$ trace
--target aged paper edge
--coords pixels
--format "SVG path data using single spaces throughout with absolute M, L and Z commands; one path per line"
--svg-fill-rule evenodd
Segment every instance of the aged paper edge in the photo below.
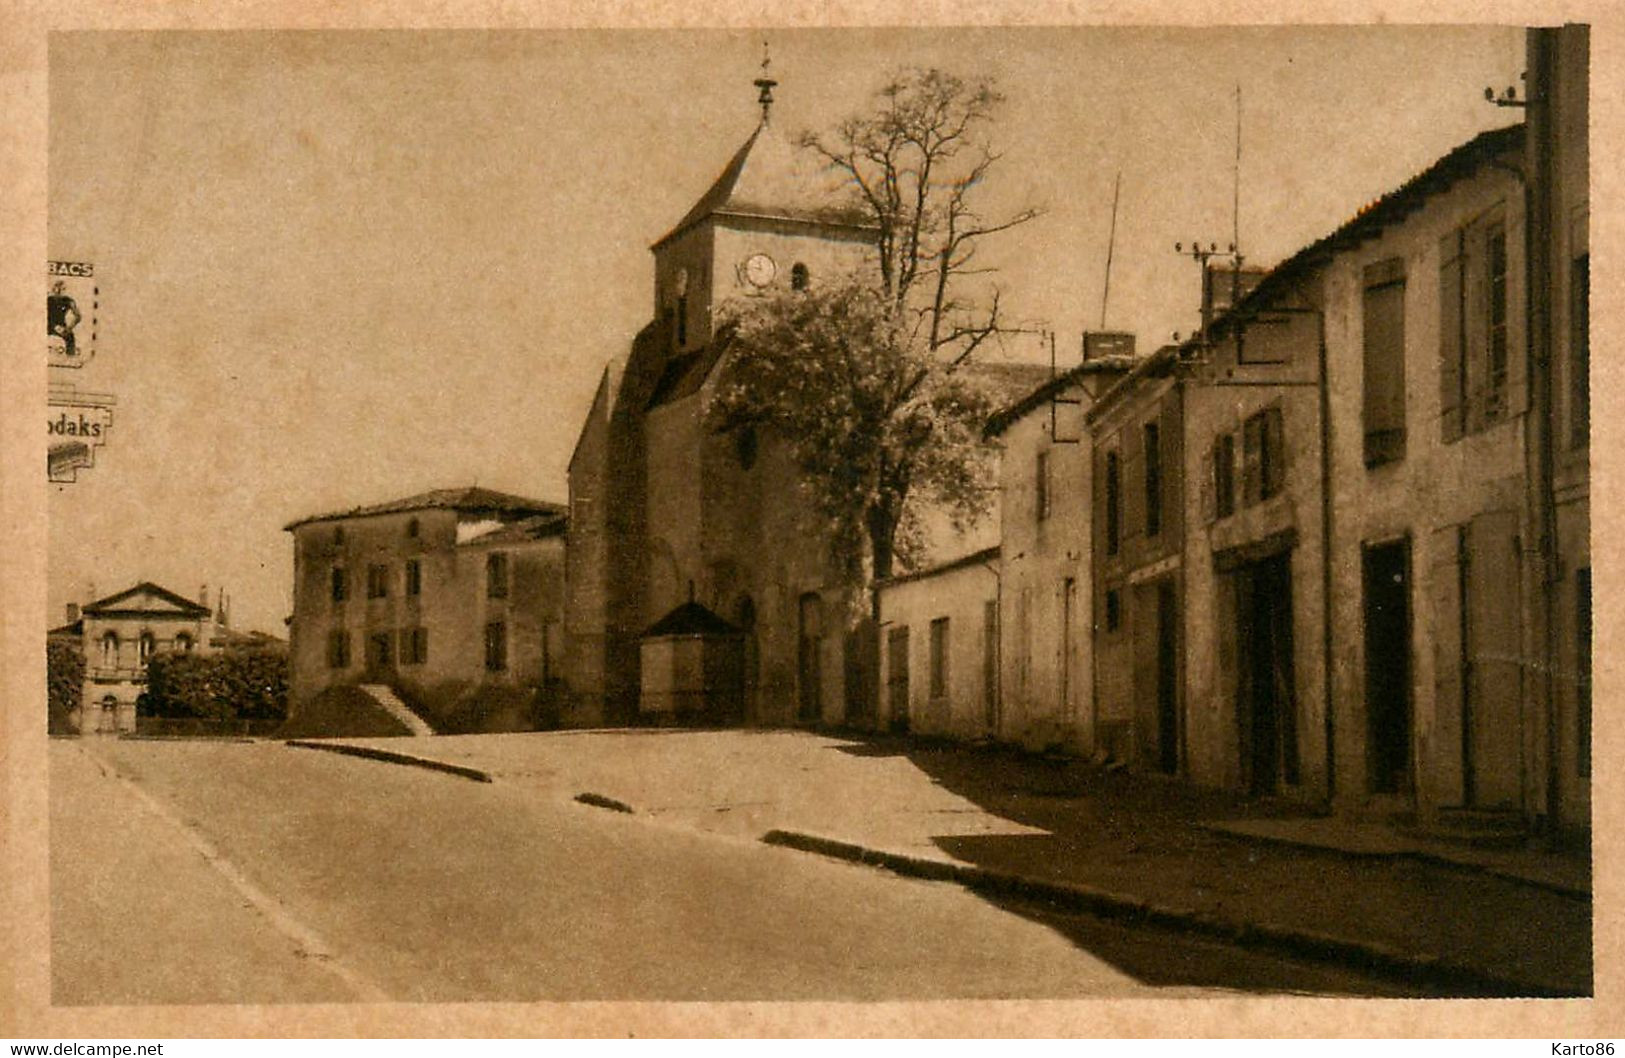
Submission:
M 0 359 L 0 503 L 5 532 L 0 554 L 0 673 L 5 705 L 1 738 L 4 918 L 0 925 L 0 1037 L 124 1037 L 905 1036 L 1251 1037 L 1344 1036 L 1522 1037 L 1568 1039 L 1621 1034 L 1619 780 L 1610 767 L 1595 768 L 1594 803 L 1596 998 L 1567 1001 L 1344 1000 L 1265 997 L 1215 1000 L 951 1001 L 916 1003 L 629 1003 L 266 1005 L 194 1007 L 52 1007 L 49 1000 L 49 897 L 42 631 L 46 628 L 46 491 L 35 415 L 44 404 L 47 369 L 35 353 L 39 263 L 46 258 L 46 40 L 50 31 L 71 29 L 470 28 L 648 28 L 855 25 L 960 25 L 1350 23 L 1592 23 L 1593 243 L 1603 267 L 1594 271 L 1594 341 L 1604 351 L 1618 346 L 1621 287 L 1615 255 L 1622 199 L 1618 148 L 1625 83 L 1625 16 L 1602 0 L 1568 3 L 1377 0 L 1214 0 L 997 3 L 992 0 L 748 3 L 465 2 L 397 0 L 337 11 L 324 4 L 273 1 L 190 5 L 66 1 L 0 4 L 0 99 L 6 132 L 0 136 L 0 171 L 7 174 L 0 210 L 0 288 L 6 337 Z M 1620 443 L 1622 363 L 1607 355 L 1594 357 L 1593 524 L 1615 495 L 1609 470 Z M 1611 650 L 1625 610 L 1599 606 L 1596 619 L 1598 703 L 1616 700 L 1621 665 Z M 1612 599 L 1621 549 L 1610 540 L 1593 541 L 1600 599 Z M 1622 750 L 1618 714 L 1599 704 L 1594 748 L 1601 761 Z

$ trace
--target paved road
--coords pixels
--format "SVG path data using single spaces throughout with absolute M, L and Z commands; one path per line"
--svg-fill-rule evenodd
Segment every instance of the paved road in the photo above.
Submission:
M 438 773 L 264 743 L 57 742 L 51 745 L 53 999 L 57 1004 L 598 999 L 900 999 L 1202 994 L 1215 987 L 1373 993 L 1387 991 L 1359 978 L 1215 946 L 995 905 L 953 885 L 916 881 L 717 834 L 704 834 L 585 806 L 516 783 L 479 784 Z

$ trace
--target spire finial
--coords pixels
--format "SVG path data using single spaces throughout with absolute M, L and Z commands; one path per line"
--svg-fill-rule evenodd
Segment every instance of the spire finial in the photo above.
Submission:
M 765 124 L 769 119 L 773 99 L 772 90 L 779 83 L 770 76 L 771 59 L 768 42 L 764 38 L 763 45 L 763 58 L 760 65 L 762 71 L 761 76 L 752 83 L 759 89 L 758 101 L 762 109 L 762 120 Z

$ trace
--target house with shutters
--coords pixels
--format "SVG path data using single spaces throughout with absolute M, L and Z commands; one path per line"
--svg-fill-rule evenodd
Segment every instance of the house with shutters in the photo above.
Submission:
M 1539 815 L 1539 787 L 1532 764 L 1544 754 L 1545 723 L 1537 700 L 1532 608 L 1543 593 L 1523 557 L 1533 528 L 1527 468 L 1530 422 L 1524 192 L 1518 176 L 1526 130 L 1518 125 L 1480 133 L 1331 233 L 1285 260 L 1171 359 L 1183 393 L 1185 542 L 1175 609 L 1180 614 L 1183 704 L 1161 729 L 1182 734 L 1184 770 L 1196 781 L 1320 800 L 1359 815 L 1414 820 L 1422 825 L 1522 828 Z
M 290 722 L 297 722 L 320 694 L 335 692 L 335 708 L 359 686 L 392 710 L 408 708 L 436 731 L 532 727 L 540 701 L 561 678 L 565 511 L 561 505 L 476 487 L 435 490 L 395 500 L 303 517 L 286 525 L 294 546 L 293 611 L 290 622 Z
M 1142 361 L 1096 399 L 1085 415 L 1090 440 L 1093 547 L 1090 581 L 1093 624 L 1092 726 L 1096 751 L 1140 769 L 1173 775 L 1185 772 L 1186 742 L 1183 678 L 1183 552 L 1185 479 L 1182 470 L 1186 351 L 1166 345 Z

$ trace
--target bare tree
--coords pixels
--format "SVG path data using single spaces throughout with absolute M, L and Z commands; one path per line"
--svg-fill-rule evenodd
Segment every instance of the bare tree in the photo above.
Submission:
M 1002 156 L 989 139 L 995 113 L 1003 99 L 989 79 L 966 80 L 939 69 L 908 69 L 894 75 L 876 94 L 873 112 L 848 117 L 829 134 L 804 133 L 800 141 L 846 177 L 874 222 L 880 287 L 910 324 L 911 336 L 953 365 L 965 360 L 1001 328 L 998 288 L 970 281 L 994 271 L 977 263 L 979 240 L 1026 223 L 1041 214 L 1029 206 L 999 217 L 987 217 L 978 205 L 979 191 Z

